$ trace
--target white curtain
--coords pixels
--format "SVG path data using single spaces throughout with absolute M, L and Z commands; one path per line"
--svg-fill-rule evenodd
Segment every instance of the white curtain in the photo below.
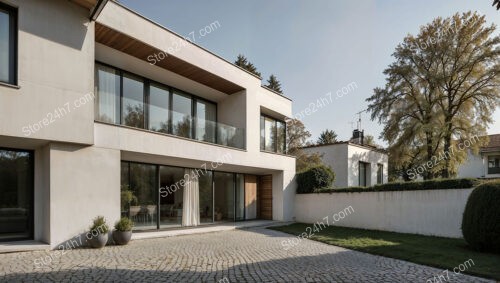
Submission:
M 96 117 L 99 117 L 100 121 L 117 124 L 117 122 L 119 109 L 117 109 L 119 96 L 119 90 L 116 88 L 119 88 L 118 79 L 114 69 L 105 66 L 97 65 L 97 75 L 98 87 L 97 91 L 98 99 L 98 104 L 96 108 Z
M 184 178 L 185 183 L 183 193 L 183 205 L 182 226 L 198 226 L 200 223 L 199 200 L 199 186 L 198 175 L 194 169 L 185 169 L 185 173 Z

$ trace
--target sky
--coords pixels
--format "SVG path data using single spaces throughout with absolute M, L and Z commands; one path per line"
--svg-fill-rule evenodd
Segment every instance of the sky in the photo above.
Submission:
M 407 34 L 417 34 L 420 27 L 438 16 L 447 17 L 459 12 L 474 10 L 486 15 L 487 23 L 500 26 L 500 12 L 492 7 L 492 0 L 422 0 L 418 1 L 386 0 L 343 1 L 333 0 L 300 1 L 296 0 L 257 0 L 247 1 L 221 0 L 212 1 L 192 0 L 118 0 L 125 6 L 183 36 L 194 37 L 195 43 L 232 62 L 242 53 L 255 65 L 265 81 L 271 74 L 275 74 L 281 82 L 284 95 L 293 100 L 293 114 L 301 119 L 312 135 L 311 140 L 315 141 L 321 132 L 326 129 L 335 130 L 339 140 L 349 140 L 359 116 L 355 114 L 366 109 L 368 104 L 365 100 L 373 94 L 373 88 L 385 86 L 383 71 L 394 60 L 390 55 Z M 361 116 L 361 127 L 366 134 L 373 135 L 378 144 L 387 145 L 378 138 L 383 128 L 377 121 L 371 121 L 369 113 L 363 112 Z M 500 112 L 498 108 L 494 116 L 495 123 L 490 126 L 488 134 L 500 133 Z M 200 29 L 210 30 L 209 34 L 200 35 Z M 300 115 L 308 108 L 315 113 Z M 204 28 L 215 22 L 219 23 L 209 28 Z M 329 102 L 316 103 L 323 98 Z M 317 105 L 313 109 L 311 102 Z

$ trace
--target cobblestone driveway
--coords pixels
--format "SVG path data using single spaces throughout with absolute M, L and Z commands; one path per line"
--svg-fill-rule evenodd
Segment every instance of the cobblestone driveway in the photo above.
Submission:
M 41 268 L 35 268 L 33 260 L 50 254 L 46 252 L 30 252 L 6 254 L 0 254 L 0 282 L 226 282 L 399 282 L 424 282 L 433 276 L 442 274 L 442 270 L 377 256 L 370 255 L 312 241 L 304 240 L 297 246 L 285 252 L 280 241 L 292 236 L 283 233 L 262 228 L 251 229 L 133 241 L 127 246 L 109 246 L 102 250 L 80 249 L 68 251 L 48 265 Z M 487 280 L 461 275 L 453 277 L 451 272 L 449 282 L 493 282 Z

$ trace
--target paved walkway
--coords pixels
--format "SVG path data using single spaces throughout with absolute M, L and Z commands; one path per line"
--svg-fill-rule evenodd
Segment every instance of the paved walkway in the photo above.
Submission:
M 282 240 L 291 239 L 290 235 L 262 228 L 253 228 L 246 230 L 239 230 L 133 241 L 127 246 L 110 246 L 101 250 L 77 249 L 66 251 L 62 254 L 56 251 L 42 251 L 0 254 L 0 282 L 225 282 L 407 282 L 424 282 L 428 279 L 442 274 L 443 270 L 353 251 L 308 240 L 303 241 L 289 250 L 285 250 L 281 244 Z M 462 275 L 455 276 L 451 271 L 449 282 L 494 282 L 478 278 Z

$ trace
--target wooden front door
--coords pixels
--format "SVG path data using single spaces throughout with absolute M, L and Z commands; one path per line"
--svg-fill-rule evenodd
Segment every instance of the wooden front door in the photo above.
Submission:
M 245 175 L 245 219 L 256 219 L 257 217 L 257 176 L 253 175 Z
M 258 216 L 260 219 L 271 220 L 273 219 L 272 210 L 272 204 L 273 200 L 272 195 L 272 175 L 268 175 L 264 176 L 260 176 L 259 179 L 257 199 L 258 199 Z

